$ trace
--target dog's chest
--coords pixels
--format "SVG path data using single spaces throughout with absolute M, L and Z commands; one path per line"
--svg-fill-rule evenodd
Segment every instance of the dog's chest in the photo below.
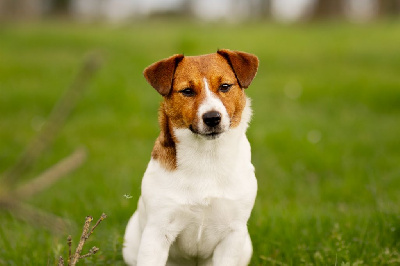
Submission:
M 198 176 L 191 182 L 183 182 L 176 186 L 177 189 L 174 194 L 177 197 L 174 199 L 172 215 L 175 219 L 176 227 L 181 229 L 170 251 L 171 256 L 176 252 L 181 255 L 185 254 L 190 257 L 207 258 L 211 256 L 216 246 L 232 231 L 232 227 L 237 220 L 245 219 L 248 215 L 248 211 L 245 207 L 253 196 L 249 196 L 249 184 L 241 179 L 233 173 L 224 179 L 232 182 L 219 182 L 216 177 L 207 180 L 204 176 Z
M 173 257 L 174 252 L 180 251 L 179 254 L 183 253 L 193 257 L 206 258 L 212 255 L 212 253 L 216 246 L 231 230 L 230 226 L 236 217 L 241 216 L 238 214 L 239 210 L 236 201 L 222 198 L 210 198 L 204 200 L 202 204 L 181 206 L 176 213 L 176 222 L 184 224 L 183 229 L 178 235 L 175 242 L 171 248 L 170 252 Z
M 216 247 L 234 228 L 238 224 L 245 224 L 249 217 L 253 205 L 257 187 L 253 166 L 250 159 L 250 145 L 243 135 L 243 139 L 238 138 L 234 143 L 229 138 L 226 142 L 201 143 L 196 146 L 196 142 L 187 142 L 186 146 L 177 148 L 178 156 L 178 168 L 173 171 L 165 171 L 157 161 L 152 159 L 146 171 L 142 184 L 142 198 L 145 203 L 147 215 L 154 217 L 153 221 L 159 222 L 159 226 L 169 235 L 173 235 L 174 240 L 170 250 L 170 257 L 180 259 L 206 259 L 211 257 Z
M 209 258 L 217 245 L 232 230 L 232 226 L 237 220 L 247 221 L 255 196 L 256 186 L 253 169 L 250 163 L 237 163 L 238 168 L 232 167 L 229 171 L 210 165 L 192 172 L 184 171 L 165 172 L 159 168 L 157 162 L 152 162 L 147 171 L 142 192 L 145 199 L 158 199 L 152 203 L 160 221 L 164 221 L 167 216 L 168 224 L 163 223 L 162 227 L 178 234 L 170 249 L 170 256 L 179 258 L 186 257 L 186 259 L 195 258 Z

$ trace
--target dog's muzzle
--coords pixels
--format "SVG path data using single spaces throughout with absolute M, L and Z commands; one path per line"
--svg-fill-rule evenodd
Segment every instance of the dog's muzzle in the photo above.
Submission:
M 201 117 L 203 125 L 198 128 L 196 127 L 190 126 L 189 129 L 194 133 L 202 136 L 208 139 L 214 139 L 218 137 L 225 131 L 223 128 L 221 123 L 222 119 L 222 115 L 220 112 L 216 111 L 212 110 L 214 111 L 209 111 L 203 114 Z

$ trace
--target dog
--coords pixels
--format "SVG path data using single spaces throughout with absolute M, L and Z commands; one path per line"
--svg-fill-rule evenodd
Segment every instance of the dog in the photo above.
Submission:
M 144 70 L 144 75 L 149 84 L 157 90 L 163 97 L 159 110 L 160 133 L 153 148 L 150 161 L 144 175 L 137 209 L 127 224 L 124 238 L 123 257 L 128 265 L 148 266 L 169 265 L 212 265 L 219 266 L 248 265 L 252 255 L 252 245 L 247 227 L 247 223 L 255 201 L 257 190 L 257 183 L 251 159 L 250 145 L 245 133 L 252 115 L 250 99 L 246 97 L 244 90 L 250 85 L 257 72 L 259 62 L 257 56 L 244 52 L 222 49 L 212 54 L 193 56 L 175 55 L 151 65 Z

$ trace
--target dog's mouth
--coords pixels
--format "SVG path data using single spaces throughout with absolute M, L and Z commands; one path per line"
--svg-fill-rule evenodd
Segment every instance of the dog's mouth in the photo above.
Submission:
M 191 131 L 191 132 L 195 134 L 203 137 L 210 140 L 218 138 L 223 132 L 221 129 L 217 128 L 213 128 L 210 130 L 206 132 L 200 132 L 194 129 L 192 125 L 190 125 L 189 128 Z

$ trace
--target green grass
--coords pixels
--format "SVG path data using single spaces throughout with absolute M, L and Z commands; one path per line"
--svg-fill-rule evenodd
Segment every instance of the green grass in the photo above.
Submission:
M 362 26 L 341 23 L 305 24 L 286 26 L 263 23 L 251 23 L 240 25 L 200 24 L 187 21 L 162 21 L 140 22 L 127 26 L 83 25 L 50 21 L 31 25 L 0 24 L 0 172 L 6 170 L 18 157 L 74 76 L 88 51 L 97 50 L 103 54 L 105 62 L 52 146 L 22 179 L 32 178 L 79 146 L 86 146 L 90 156 L 83 166 L 44 192 L 28 200 L 30 204 L 74 221 L 76 229 L 71 232 L 76 243 L 80 234 L 80 229 L 86 215 L 97 217 L 104 211 L 109 216 L 96 231 L 87 247 L 100 246 L 100 253 L 86 260 L 85 264 L 112 265 L 123 264 L 121 249 L 124 227 L 136 207 L 142 175 L 148 162 L 153 143 L 158 133 L 157 110 L 160 97 L 143 79 L 142 70 L 152 62 L 176 53 L 191 55 L 214 52 L 218 47 L 247 51 L 259 56 L 261 63 L 257 77 L 247 92 L 253 100 L 254 117 L 248 132 L 259 188 L 256 204 L 249 222 L 249 229 L 254 245 L 253 265 L 398 265 L 400 261 L 400 37 L 400 23 L 394 21 Z M 56 235 L 43 228 L 24 223 L 1 210 L 0 215 L 0 265 L 54 265 L 57 256 L 66 254 L 66 234 Z M 132 199 L 123 198 L 124 194 L 133 195 Z

